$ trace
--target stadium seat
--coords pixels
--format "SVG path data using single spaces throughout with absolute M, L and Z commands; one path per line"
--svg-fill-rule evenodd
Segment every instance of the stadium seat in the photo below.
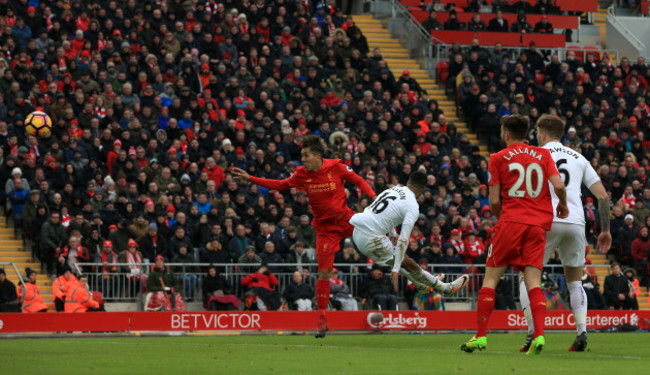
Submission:
M 439 76 L 439 81 L 444 83 L 447 81 L 449 73 L 449 62 L 447 61 L 439 61 L 437 64 L 437 69 L 436 67 L 437 73 L 438 78 Z

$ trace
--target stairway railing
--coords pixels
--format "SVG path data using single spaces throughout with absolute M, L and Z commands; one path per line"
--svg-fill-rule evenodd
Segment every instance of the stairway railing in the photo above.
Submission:
M 381 19 L 384 18 L 389 18 L 389 30 L 393 36 L 405 41 L 409 53 L 412 58 L 424 60 L 424 69 L 435 76 L 435 60 L 437 45 L 432 42 L 441 43 L 443 42 L 432 37 L 430 33 L 412 16 L 406 7 L 397 0 L 384 1 L 379 0 L 374 3 L 373 11 L 374 16 Z
M 438 61 L 450 59 L 449 52 L 452 46 L 432 36 L 412 15 L 405 6 L 401 4 L 399 0 L 374 0 L 371 10 L 374 16 L 380 19 L 388 18 L 390 33 L 401 40 L 405 40 L 407 48 L 411 57 L 417 59 L 423 59 L 425 68 L 434 78 L 436 75 L 436 65 Z M 557 53 L 561 60 L 566 59 L 567 52 L 571 50 L 577 55 L 582 54 L 583 62 L 586 58 L 586 54 L 593 51 L 576 49 L 566 48 L 543 48 L 552 54 Z M 513 47 L 508 46 L 503 49 L 518 55 L 522 52 L 529 49 L 529 46 Z M 618 61 L 618 50 L 606 49 L 611 61 Z M 480 46 L 489 50 L 495 47 L 484 45 Z M 608 11 L 612 14 L 611 6 Z
M 624 24 L 617 19 L 616 14 L 616 4 L 612 3 L 607 9 L 608 14 L 607 21 L 614 28 L 624 36 L 637 50 L 641 52 L 641 56 L 645 52 L 647 52 L 645 44 L 639 40 L 635 34 L 631 32 Z

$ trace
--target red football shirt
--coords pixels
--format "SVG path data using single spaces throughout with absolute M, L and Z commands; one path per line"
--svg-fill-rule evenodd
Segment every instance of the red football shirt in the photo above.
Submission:
M 547 231 L 551 229 L 553 217 L 553 208 L 548 180 L 551 176 L 559 174 L 548 149 L 521 144 L 514 144 L 501 151 L 491 155 L 488 169 L 489 175 L 489 185 L 500 185 L 502 209 L 499 221 L 520 223 L 541 226 Z
M 309 172 L 302 166 L 297 167 L 294 174 L 290 178 L 282 180 L 270 180 L 251 176 L 251 182 L 272 190 L 286 190 L 292 187 L 300 188 L 307 193 L 314 217 L 318 221 L 324 221 L 330 219 L 341 219 L 350 209 L 347 205 L 347 197 L 344 186 L 344 181 L 352 182 L 371 198 L 376 194 L 369 185 L 349 167 L 341 163 L 339 159 L 323 159 L 323 164 L 317 171 Z

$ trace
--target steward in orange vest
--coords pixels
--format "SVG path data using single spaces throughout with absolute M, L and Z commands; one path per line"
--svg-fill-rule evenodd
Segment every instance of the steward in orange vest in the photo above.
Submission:
M 61 276 L 57 277 L 53 283 L 52 289 L 54 298 L 55 306 L 57 312 L 62 312 L 65 310 L 64 303 L 68 285 L 72 281 L 77 281 L 71 269 L 67 264 L 61 268 L 63 272 Z
M 26 272 L 27 280 L 24 285 L 19 285 L 17 292 L 18 297 L 21 301 L 24 313 L 47 312 L 48 308 L 44 303 L 38 287 L 36 284 L 36 280 L 37 272 L 29 268 L 26 268 Z
M 87 311 L 101 311 L 100 305 L 97 301 L 93 300 L 91 295 L 87 289 L 87 276 L 81 275 L 79 280 L 75 280 L 68 283 L 68 288 L 65 297 L 65 313 L 83 313 Z

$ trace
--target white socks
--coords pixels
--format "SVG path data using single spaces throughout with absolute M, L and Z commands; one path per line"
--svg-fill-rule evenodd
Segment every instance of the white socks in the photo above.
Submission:
M 524 282 L 523 278 L 520 278 L 519 289 L 520 301 L 525 318 L 527 323 L 528 329 L 528 334 L 534 334 L 534 326 L 531 308 L 530 307 L 530 303 L 527 290 Z
M 568 288 L 570 295 L 570 302 L 576 324 L 577 332 L 578 335 L 586 331 L 586 322 L 588 306 L 587 303 L 587 297 L 582 285 L 582 281 L 575 281 L 573 282 L 568 282 Z
M 403 268 L 400 268 L 400 274 L 408 278 L 416 287 L 420 288 L 426 286 L 430 286 L 434 288 L 435 291 L 444 292 L 448 284 L 440 282 L 438 278 L 426 271 L 419 269 L 411 273 Z

